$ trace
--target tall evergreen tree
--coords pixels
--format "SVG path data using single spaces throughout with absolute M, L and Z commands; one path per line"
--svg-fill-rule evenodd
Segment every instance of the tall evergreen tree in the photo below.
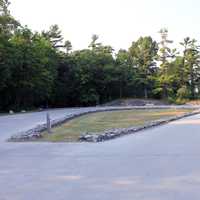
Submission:
M 158 45 L 156 41 L 152 41 L 154 40 L 150 37 L 140 37 L 137 41 L 132 43 L 132 45 L 129 49 L 129 52 L 132 59 L 133 64 L 135 67 L 137 72 L 138 78 L 138 83 L 141 87 L 142 86 L 144 93 L 143 93 L 145 98 L 148 98 L 148 94 L 150 89 L 152 90 L 152 85 L 153 77 L 157 72 L 157 68 L 155 60 L 157 55 L 158 47 Z

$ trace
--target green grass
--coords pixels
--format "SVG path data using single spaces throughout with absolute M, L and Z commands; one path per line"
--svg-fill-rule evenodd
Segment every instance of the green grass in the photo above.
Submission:
M 172 109 L 158 109 L 146 110 L 142 109 L 140 110 L 126 110 L 120 111 L 102 112 L 90 114 L 85 115 L 69 121 L 62 125 L 52 129 L 52 134 L 48 134 L 44 132 L 42 141 L 62 142 L 73 141 L 77 141 L 80 135 L 85 132 L 98 132 L 114 128 L 127 128 L 127 127 L 143 125 L 149 122 L 174 116 L 183 114 L 192 110 L 190 109 L 180 109 L 176 110 Z

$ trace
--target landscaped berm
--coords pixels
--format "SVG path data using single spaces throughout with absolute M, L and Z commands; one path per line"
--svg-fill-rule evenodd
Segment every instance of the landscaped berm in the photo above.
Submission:
M 101 112 L 84 115 L 71 120 L 65 123 L 60 126 L 53 128 L 51 134 L 46 134 L 48 133 L 44 131 L 42 141 L 62 142 L 77 141 L 81 134 L 86 133 L 96 133 L 115 128 L 123 128 L 143 126 L 144 125 L 154 121 L 169 118 L 175 116 L 184 114 L 193 111 L 192 109 L 137 109 L 132 110 L 114 111 L 105 112 Z

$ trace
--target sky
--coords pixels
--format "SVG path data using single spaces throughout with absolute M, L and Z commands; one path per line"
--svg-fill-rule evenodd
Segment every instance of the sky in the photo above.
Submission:
M 99 41 L 106 45 L 111 45 L 115 50 L 119 50 L 121 48 L 126 49 L 130 47 L 132 42 L 136 40 L 141 36 L 151 36 L 158 41 L 160 40 L 159 30 L 164 27 L 168 28 L 169 32 L 169 39 L 175 40 L 175 45 L 182 41 L 184 37 L 190 36 L 192 38 L 200 39 L 200 14 L 199 10 L 200 6 L 200 0 L 16 0 L 18 1 L 10 0 L 11 2 L 10 10 L 12 15 L 22 23 L 35 31 L 48 30 L 49 27 L 54 24 L 58 24 L 62 31 L 65 40 L 71 40 L 74 50 L 85 48 L 87 48 L 91 40 L 91 36 L 95 34 L 99 35 Z

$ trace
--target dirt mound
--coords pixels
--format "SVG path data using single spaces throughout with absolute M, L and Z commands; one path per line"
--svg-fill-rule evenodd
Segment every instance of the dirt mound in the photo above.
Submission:
M 187 105 L 200 105 L 200 100 L 192 100 L 194 101 L 190 101 L 185 104 Z
M 117 99 L 119 100 L 115 100 L 111 102 L 109 102 L 103 105 L 104 106 L 138 106 L 155 105 L 159 106 L 160 105 L 168 105 L 170 104 L 161 100 L 147 99 Z

